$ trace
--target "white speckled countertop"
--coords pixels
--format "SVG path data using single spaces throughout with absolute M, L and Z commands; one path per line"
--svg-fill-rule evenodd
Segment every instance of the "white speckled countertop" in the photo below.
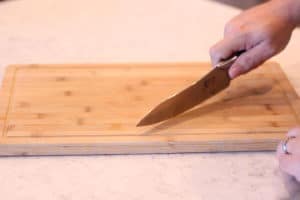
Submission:
M 211 1 L 187 0 L 149 0 L 95 0 L 85 1 L 63 0 L 59 1 L 49 0 L 9 0 L 0 2 L 0 77 L 2 78 L 5 66 L 14 63 L 56 63 L 144 62 L 173 61 L 209 61 L 208 48 L 222 36 L 223 28 L 226 21 L 240 11 Z M 0 199 L 41 199 L 45 200 L 60 199 L 135 199 L 139 200 L 150 199 L 187 199 L 191 200 L 250 199 L 281 199 L 288 196 L 277 171 L 277 163 L 274 152 L 258 152 L 252 153 L 185 154 L 152 155 L 53 157 L 0 157 Z M 300 33 L 297 29 L 287 50 L 275 59 L 281 63 L 293 84 L 300 86 L 300 82 L 293 75 L 300 58 L 297 52 L 300 47 Z

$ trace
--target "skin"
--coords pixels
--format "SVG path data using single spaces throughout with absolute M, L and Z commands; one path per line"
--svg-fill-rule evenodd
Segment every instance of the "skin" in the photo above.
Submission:
M 284 49 L 289 42 L 292 32 L 298 23 L 298 16 L 300 18 L 300 0 L 274 0 L 248 10 L 235 17 L 226 24 L 224 32 L 224 38 L 213 46 L 210 48 L 210 54 L 213 66 L 215 65 L 221 60 L 229 57 L 236 52 L 242 50 L 246 50 L 231 67 L 229 71 L 230 77 L 234 78 L 255 68 Z M 293 11 L 296 3 L 299 8 L 299 12 Z M 294 12 L 297 14 L 292 14 Z
M 221 60 L 229 57 L 235 53 L 242 50 L 246 50 L 246 52 L 241 55 L 231 67 L 229 71 L 229 75 L 233 79 L 254 69 L 263 63 L 268 59 L 282 51 L 287 45 L 296 26 L 300 24 L 300 0 L 273 0 L 248 10 L 235 17 L 226 24 L 223 39 L 210 48 L 211 61 L 214 66 Z M 291 199 L 300 199 L 300 128 L 291 129 L 287 134 L 287 136 L 293 136 L 297 137 L 288 142 L 288 150 L 291 154 L 286 154 L 282 151 L 281 144 L 278 145 L 277 156 L 282 174 L 286 185 L 291 194 L 292 194 Z
M 289 192 L 294 196 L 296 196 L 295 199 L 300 199 L 300 145 L 300 128 L 298 127 L 292 129 L 287 133 L 287 137 L 295 137 L 294 139 L 290 139 L 288 143 L 287 144 L 287 149 L 290 154 L 285 154 L 282 149 L 282 142 L 278 145 L 277 150 L 277 156 L 279 163 L 279 167 L 281 170 L 283 179 L 286 186 Z

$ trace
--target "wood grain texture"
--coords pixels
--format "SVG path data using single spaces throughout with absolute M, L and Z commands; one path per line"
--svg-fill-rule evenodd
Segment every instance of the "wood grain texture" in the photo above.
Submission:
M 195 108 L 172 119 L 153 126 L 135 128 L 136 123 L 154 106 L 162 100 L 187 86 L 208 72 L 210 68 L 209 63 L 158 63 L 156 64 L 78 64 L 56 65 L 17 65 L 8 67 L 6 73 L 0 95 L 0 126 L 1 130 L 0 147 L 0 155 L 63 155 L 96 154 L 162 153 L 193 152 L 248 151 L 274 150 L 279 140 L 283 138 L 287 130 L 299 123 L 300 100 L 277 63 L 268 63 L 249 74 L 234 80 L 229 88 Z

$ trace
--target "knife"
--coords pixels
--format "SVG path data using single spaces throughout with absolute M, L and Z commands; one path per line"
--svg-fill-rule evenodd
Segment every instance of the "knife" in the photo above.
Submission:
M 190 86 L 178 93 L 170 97 L 158 105 L 147 114 L 136 126 L 142 126 L 154 124 L 174 117 L 190 109 L 206 100 L 215 95 L 229 86 L 231 80 L 229 76 L 228 71 L 231 66 L 236 60 L 244 51 L 240 51 L 227 59 L 220 61 L 209 73 L 199 80 Z

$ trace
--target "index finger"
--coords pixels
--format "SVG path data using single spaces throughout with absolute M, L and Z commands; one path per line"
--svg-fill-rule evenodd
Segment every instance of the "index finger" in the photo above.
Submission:
M 224 59 L 226 59 L 231 56 L 235 53 L 246 49 L 246 45 L 245 38 L 244 36 L 239 36 L 234 38 L 232 37 L 227 37 L 215 44 L 210 50 L 210 55 L 213 66 L 214 66 L 219 62 Z

